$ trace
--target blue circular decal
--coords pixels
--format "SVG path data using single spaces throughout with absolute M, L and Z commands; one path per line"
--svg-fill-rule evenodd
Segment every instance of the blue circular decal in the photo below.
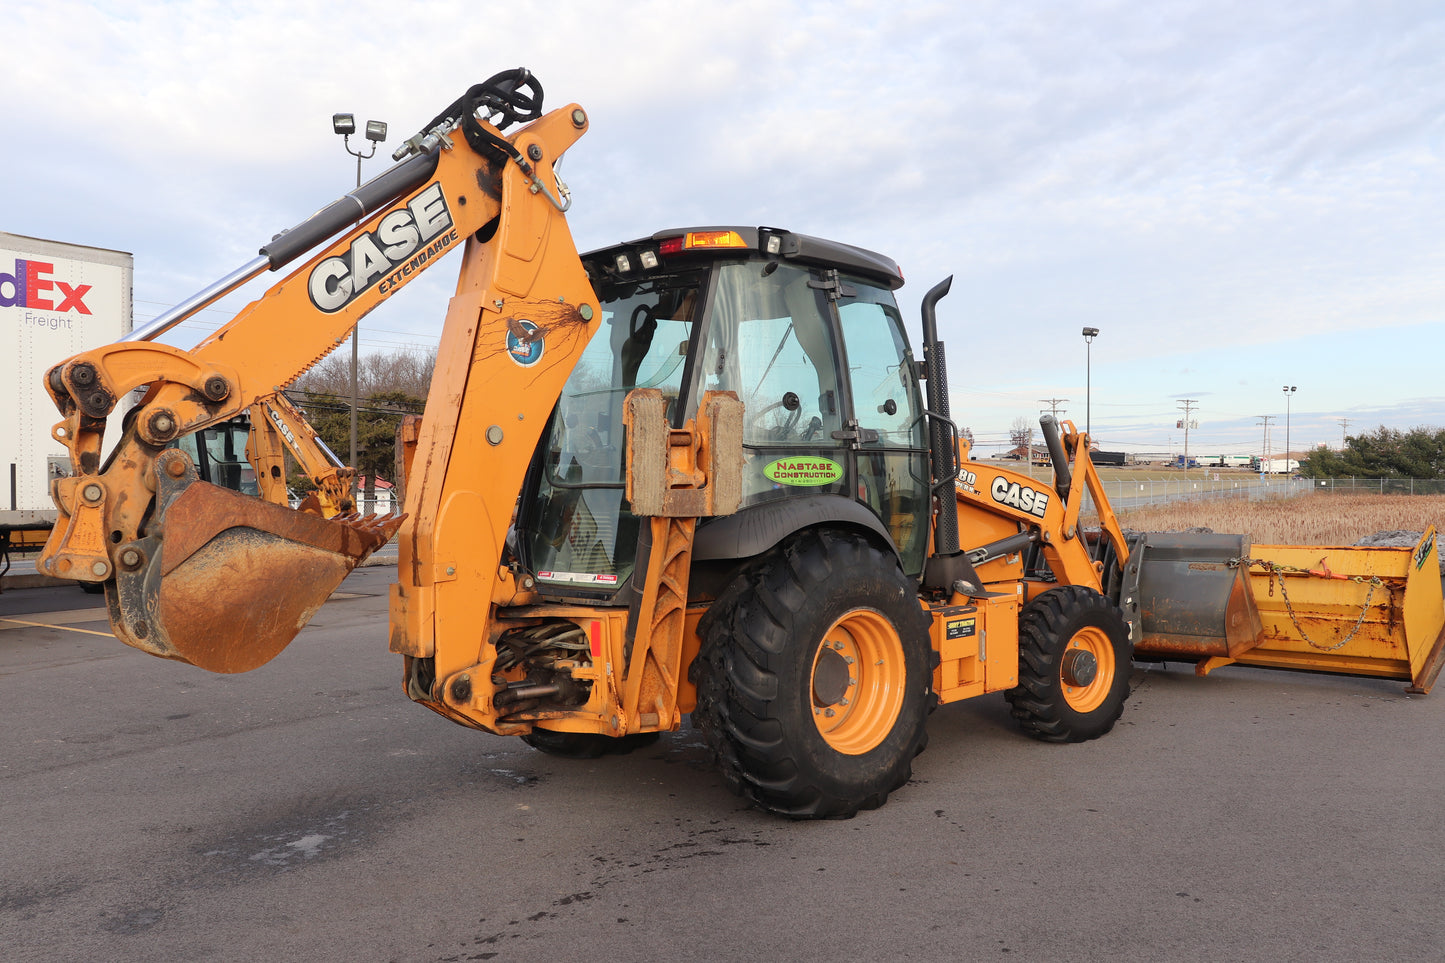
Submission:
M 540 361 L 544 352 L 544 339 L 537 325 L 529 320 L 509 321 L 506 342 L 508 355 L 516 363 L 523 367 L 530 367 Z

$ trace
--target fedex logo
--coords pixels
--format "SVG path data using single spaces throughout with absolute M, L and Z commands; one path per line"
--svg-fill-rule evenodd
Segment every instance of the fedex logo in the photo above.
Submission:
M 84 284 L 74 286 L 48 277 L 54 270 L 53 263 L 16 259 L 14 273 L 0 273 L 0 307 L 19 307 L 62 312 L 76 311 L 87 316 L 92 313 L 82 300 L 93 286 Z M 51 292 L 60 297 L 58 302 L 51 300 Z

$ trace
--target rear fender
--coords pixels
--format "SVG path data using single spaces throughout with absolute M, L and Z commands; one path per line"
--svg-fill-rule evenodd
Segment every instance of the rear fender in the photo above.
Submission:
M 898 557 L 898 549 L 886 527 L 868 508 L 850 499 L 827 495 L 792 497 L 745 507 L 731 515 L 708 520 L 697 527 L 692 554 L 694 562 L 750 558 L 762 554 L 791 535 L 806 528 L 824 524 L 840 524 L 865 530 L 881 539 L 880 544 Z

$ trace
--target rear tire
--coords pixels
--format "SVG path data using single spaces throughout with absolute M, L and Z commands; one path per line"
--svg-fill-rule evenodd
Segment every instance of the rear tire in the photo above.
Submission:
M 591 759 L 610 754 L 621 755 L 655 744 L 660 739 L 660 733 L 640 733 L 617 737 L 612 737 L 599 734 L 562 732 L 537 728 L 531 732 L 520 737 L 528 745 L 542 752 L 559 757 L 577 759 Z
M 911 778 L 911 760 L 925 747 L 925 718 L 934 706 L 929 622 L 918 602 L 916 585 L 900 571 L 896 559 L 854 533 L 808 532 L 798 535 L 741 575 L 708 612 L 700 628 L 703 647 L 690 672 L 699 692 L 695 716 L 731 790 L 767 810 L 795 818 L 846 818 L 883 804 L 889 793 Z
M 1119 608 L 1097 592 L 1081 586 L 1066 586 L 1041 594 L 1025 607 L 1019 618 L 1019 684 L 1005 693 L 1014 717 L 1028 735 L 1044 741 L 1064 743 L 1088 741 L 1108 733 L 1122 713 L 1128 695 L 1132 653 L 1127 624 Z

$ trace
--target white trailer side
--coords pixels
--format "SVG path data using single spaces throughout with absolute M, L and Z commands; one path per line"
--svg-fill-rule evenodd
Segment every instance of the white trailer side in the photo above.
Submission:
M 0 420 L 0 530 L 34 527 L 54 522 L 56 513 L 48 492 L 50 479 L 69 472 L 68 456 L 63 446 L 51 437 L 51 427 L 62 418 L 42 385 L 47 369 L 79 352 L 115 342 L 132 330 L 133 257 L 129 253 L 0 232 L 0 344 L 0 382 L 10 398 L 9 416 Z

